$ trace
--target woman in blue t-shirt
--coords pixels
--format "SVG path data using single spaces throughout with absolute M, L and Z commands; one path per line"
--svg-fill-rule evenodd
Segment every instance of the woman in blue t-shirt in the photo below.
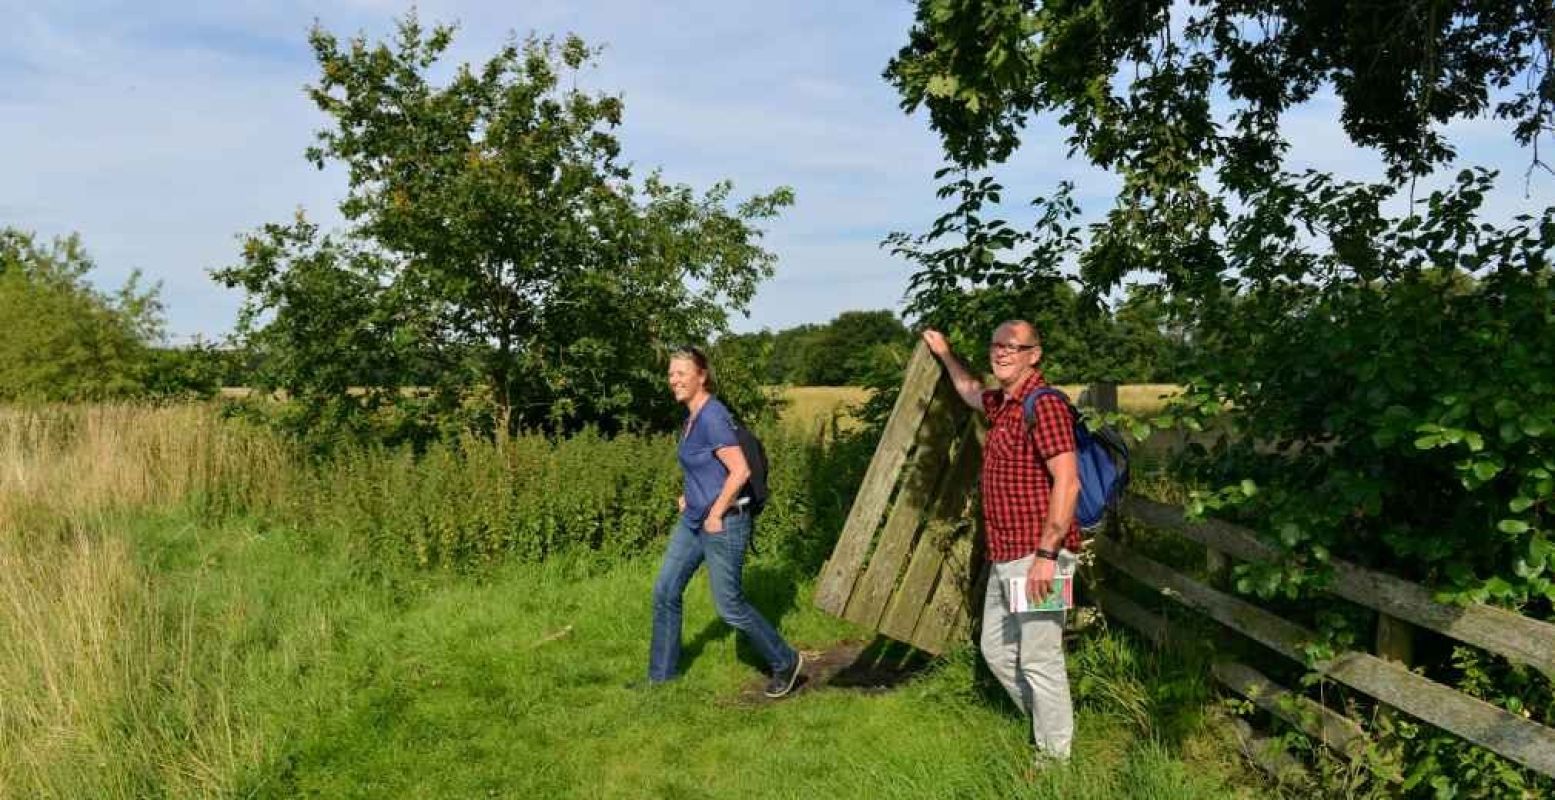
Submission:
M 681 432 L 677 456 L 684 474 L 684 490 L 678 501 L 681 514 L 670 539 L 653 591 L 653 626 L 648 679 L 654 684 L 675 678 L 680 653 L 684 589 L 701 563 L 706 560 L 715 605 L 722 620 L 746 634 L 772 670 L 765 692 L 768 697 L 781 697 L 793 690 L 802 666 L 802 657 L 745 598 L 742 589 L 743 561 L 752 532 L 753 519 L 740 495 L 751 472 L 736 437 L 734 421 L 726 407 L 712 394 L 713 385 L 706 356 L 698 349 L 688 347 L 671 354 L 667 381 L 676 400 L 687 406 L 689 414 Z

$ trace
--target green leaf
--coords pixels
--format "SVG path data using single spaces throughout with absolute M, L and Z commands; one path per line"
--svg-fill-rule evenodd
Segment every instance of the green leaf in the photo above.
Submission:
M 1513 592 L 1512 586 L 1504 579 L 1499 577 L 1492 577 L 1485 582 L 1484 587 L 1485 591 L 1494 597 L 1501 598 L 1511 595 Z
M 1240 486 L 1242 493 L 1247 497 L 1253 497 L 1257 492 L 1258 488 L 1256 483 L 1250 479 L 1245 479 L 1241 481 Z
M 1531 498 L 1524 496 L 1518 496 L 1509 502 L 1509 507 L 1512 512 L 1517 513 L 1521 513 L 1533 506 L 1535 501 Z
M 1542 535 L 1537 534 L 1529 540 L 1528 555 L 1530 561 L 1536 564 L 1548 563 L 1552 557 L 1555 557 L 1555 543 L 1552 543 Z
M 1442 436 L 1435 434 L 1430 434 L 1416 439 L 1414 445 L 1417 449 L 1424 450 L 1434 449 L 1440 446 L 1443 442 Z
M 1530 530 L 1530 526 L 1527 522 L 1516 519 L 1502 519 L 1497 526 L 1498 530 L 1504 533 L 1516 535 L 1525 533 Z
M 1490 461 L 1479 461 L 1474 463 L 1472 470 L 1475 477 L 1482 481 L 1488 481 L 1501 472 L 1502 467 Z
M 930 78 L 926 86 L 927 93 L 932 97 L 947 98 L 953 96 L 959 87 L 959 82 L 955 76 L 942 74 L 938 74 Z

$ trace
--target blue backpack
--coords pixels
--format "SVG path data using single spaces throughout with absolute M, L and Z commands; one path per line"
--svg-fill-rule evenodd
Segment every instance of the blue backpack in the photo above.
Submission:
M 1128 480 L 1129 449 L 1124 441 L 1115 431 L 1104 427 L 1094 432 L 1088 429 L 1078 411 L 1063 392 L 1050 387 L 1042 387 L 1028 394 L 1023 403 L 1024 419 L 1028 431 L 1035 425 L 1036 402 L 1044 395 L 1055 395 L 1064 401 L 1072 416 L 1081 489 L 1075 513 L 1081 529 L 1090 529 L 1101 523 L 1107 510 L 1115 505 L 1122 496 Z

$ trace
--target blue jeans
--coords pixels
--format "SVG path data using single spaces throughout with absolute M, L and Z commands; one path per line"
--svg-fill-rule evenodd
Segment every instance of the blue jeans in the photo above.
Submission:
M 724 532 L 713 534 L 693 530 L 681 519 L 672 534 L 653 590 L 653 624 L 648 676 L 650 681 L 659 682 L 675 677 L 680 657 L 684 590 L 701 563 L 706 560 L 715 608 L 725 622 L 747 635 L 761 656 L 775 670 L 791 668 L 798 654 L 745 598 L 742 588 L 743 562 L 752 531 L 752 519 L 748 514 L 725 517 Z

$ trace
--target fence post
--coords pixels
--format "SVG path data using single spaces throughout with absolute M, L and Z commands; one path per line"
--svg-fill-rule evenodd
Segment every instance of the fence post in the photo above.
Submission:
M 1379 657 L 1409 666 L 1413 664 L 1414 638 L 1414 627 L 1408 622 L 1384 613 L 1378 612 L 1376 619 L 1376 625 L 1374 649 Z M 1390 723 L 1398 718 L 1398 712 L 1387 704 L 1378 705 L 1376 712 L 1380 720 L 1385 718 Z
M 1205 555 L 1205 567 L 1207 575 L 1211 583 L 1218 584 L 1222 583 L 1225 576 L 1229 571 L 1230 561 L 1226 555 L 1212 548 L 1206 548 Z
M 1375 651 L 1378 656 L 1410 666 L 1413 662 L 1414 644 L 1414 625 L 1387 614 L 1378 613 L 1377 618 Z
M 1118 411 L 1118 384 L 1110 382 L 1102 382 L 1089 384 L 1088 391 L 1091 406 L 1105 413 L 1114 413 Z

